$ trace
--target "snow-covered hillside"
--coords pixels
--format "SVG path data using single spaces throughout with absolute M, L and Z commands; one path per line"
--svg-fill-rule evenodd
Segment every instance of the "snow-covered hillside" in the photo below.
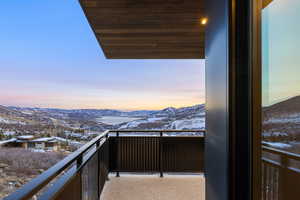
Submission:
M 170 129 L 176 129 L 180 130 L 189 129 L 189 130 L 194 129 L 205 129 L 205 118 L 203 117 L 201 118 L 186 119 L 182 120 L 176 120 L 171 124 Z
M 71 110 L 47 108 L 33 108 L 11 107 L 0 106 L 0 133 L 5 136 L 3 133 L 13 132 L 19 135 L 34 134 L 32 135 L 41 134 L 46 135 L 78 130 L 82 130 L 86 132 L 92 131 L 99 132 L 109 129 L 190 129 L 205 129 L 205 107 L 203 104 L 188 107 L 176 108 L 170 107 L 160 110 L 140 110 L 127 112 L 125 111 L 105 109 L 77 109 Z

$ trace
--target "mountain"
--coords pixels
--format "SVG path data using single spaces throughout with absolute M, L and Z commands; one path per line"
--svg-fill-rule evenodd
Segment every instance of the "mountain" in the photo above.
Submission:
M 299 133 L 300 127 L 300 96 L 296 96 L 286 100 L 263 108 L 263 137 L 266 139 L 272 138 L 272 140 L 277 140 L 300 141 L 300 131 Z
M 171 107 L 149 113 L 148 116 L 128 122 L 121 124 L 120 129 L 205 129 L 205 108 L 204 104 L 198 105 L 188 107 L 178 108 L 178 109 Z
M 34 119 L 33 115 L 29 115 L 25 113 L 15 110 L 8 108 L 9 107 L 0 106 L 0 123 L 15 124 L 19 124 L 34 123 Z
M 5 131 L 14 131 L 23 134 L 45 132 L 44 129 L 51 130 L 70 131 L 78 129 L 93 131 L 101 131 L 109 129 L 169 129 L 173 128 L 180 129 L 204 129 L 205 105 L 196 105 L 191 107 L 175 108 L 171 107 L 160 110 L 148 110 L 124 111 L 109 109 L 71 109 L 39 108 L 17 107 L 10 107 L 0 106 L 0 130 Z
M 284 101 L 277 103 L 267 107 L 264 107 L 263 110 L 264 117 L 267 119 L 271 118 L 275 118 L 287 116 L 296 115 L 300 114 L 300 96 L 296 96 L 294 97 L 293 97 Z

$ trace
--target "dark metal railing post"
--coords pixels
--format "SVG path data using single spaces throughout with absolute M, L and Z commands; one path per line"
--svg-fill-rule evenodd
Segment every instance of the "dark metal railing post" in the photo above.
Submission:
M 98 161 L 97 159 L 98 163 L 97 161 L 98 166 L 97 175 L 97 188 L 98 198 L 100 198 L 100 183 L 101 167 L 101 158 L 100 149 L 98 149 L 100 146 L 100 140 L 96 142 L 96 146 L 97 152 L 96 152 L 98 155 Z
M 163 175 L 163 143 L 162 145 L 163 141 L 163 132 L 160 132 L 160 136 L 159 143 L 160 144 L 159 147 L 160 161 L 159 159 L 160 167 L 160 176 L 162 179 Z
M 108 144 L 108 145 L 105 146 L 105 153 L 103 162 L 106 168 L 106 170 L 110 171 L 109 170 L 109 156 L 110 156 L 109 153 L 109 143 Z M 109 142 L 109 137 L 109 132 L 108 132 L 105 137 L 106 138 L 106 142 Z M 109 173 L 110 172 L 106 173 L 106 181 L 109 181 Z M 108 160 L 106 160 L 107 158 Z
M 83 185 L 82 178 L 82 173 L 83 172 L 79 171 L 80 183 L 80 189 L 79 187 L 80 193 L 80 199 L 84 198 L 83 197 L 83 188 L 81 187 L 83 187 L 82 183 Z M 83 161 L 83 154 L 80 154 L 77 159 L 76 162 L 76 166 L 78 170 L 81 166 Z
M 117 146 L 117 168 L 116 177 L 120 177 L 119 168 L 120 170 L 120 140 L 119 133 L 117 130 L 116 134 Z
M 82 153 L 79 157 L 78 155 L 77 161 L 76 159 L 77 168 L 80 168 L 82 164 L 83 160 L 83 157 Z
M 285 197 L 289 194 L 286 194 L 286 187 L 288 187 L 288 182 L 287 184 L 286 178 L 288 173 L 288 169 L 289 161 L 288 157 L 284 155 L 281 155 L 281 165 L 279 173 L 279 200 L 284 200 L 288 199 Z

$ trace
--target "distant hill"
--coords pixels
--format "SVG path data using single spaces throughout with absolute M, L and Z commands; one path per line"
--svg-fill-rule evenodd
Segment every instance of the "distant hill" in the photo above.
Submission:
M 289 116 L 295 114 L 300 114 L 300 96 L 296 96 L 294 97 L 293 97 L 284 101 L 277 103 L 267 107 L 264 107 L 263 110 L 264 117 L 267 119 L 276 117 L 280 117 Z
M 300 141 L 300 96 L 296 96 L 286 100 L 267 107 L 263 108 L 263 137 L 268 140 L 281 141 Z
M 151 129 L 174 128 L 183 129 L 188 128 L 197 129 L 204 128 L 205 105 L 203 104 L 188 107 L 176 108 L 171 107 L 160 110 L 147 110 L 127 111 L 123 111 L 111 109 L 67 109 L 45 108 L 11 107 L 0 106 L 0 129 L 17 129 L 19 133 L 26 130 L 28 134 L 34 125 L 36 132 L 41 130 L 40 126 L 48 126 L 49 129 L 55 129 L 55 127 L 59 127 L 62 129 L 82 129 L 96 131 L 101 131 L 109 129 Z

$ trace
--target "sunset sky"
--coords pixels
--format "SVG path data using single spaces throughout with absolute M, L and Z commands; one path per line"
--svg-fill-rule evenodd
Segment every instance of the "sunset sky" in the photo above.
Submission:
M 204 70 L 204 60 L 106 60 L 86 20 L 77 0 L 2 0 L 0 4 L 0 24 L 1 28 L 0 35 L 0 86 L 0 105 L 6 105 L 38 107 L 75 108 L 110 108 L 126 110 L 145 109 L 158 109 L 170 106 L 178 107 L 204 103 L 205 89 Z

